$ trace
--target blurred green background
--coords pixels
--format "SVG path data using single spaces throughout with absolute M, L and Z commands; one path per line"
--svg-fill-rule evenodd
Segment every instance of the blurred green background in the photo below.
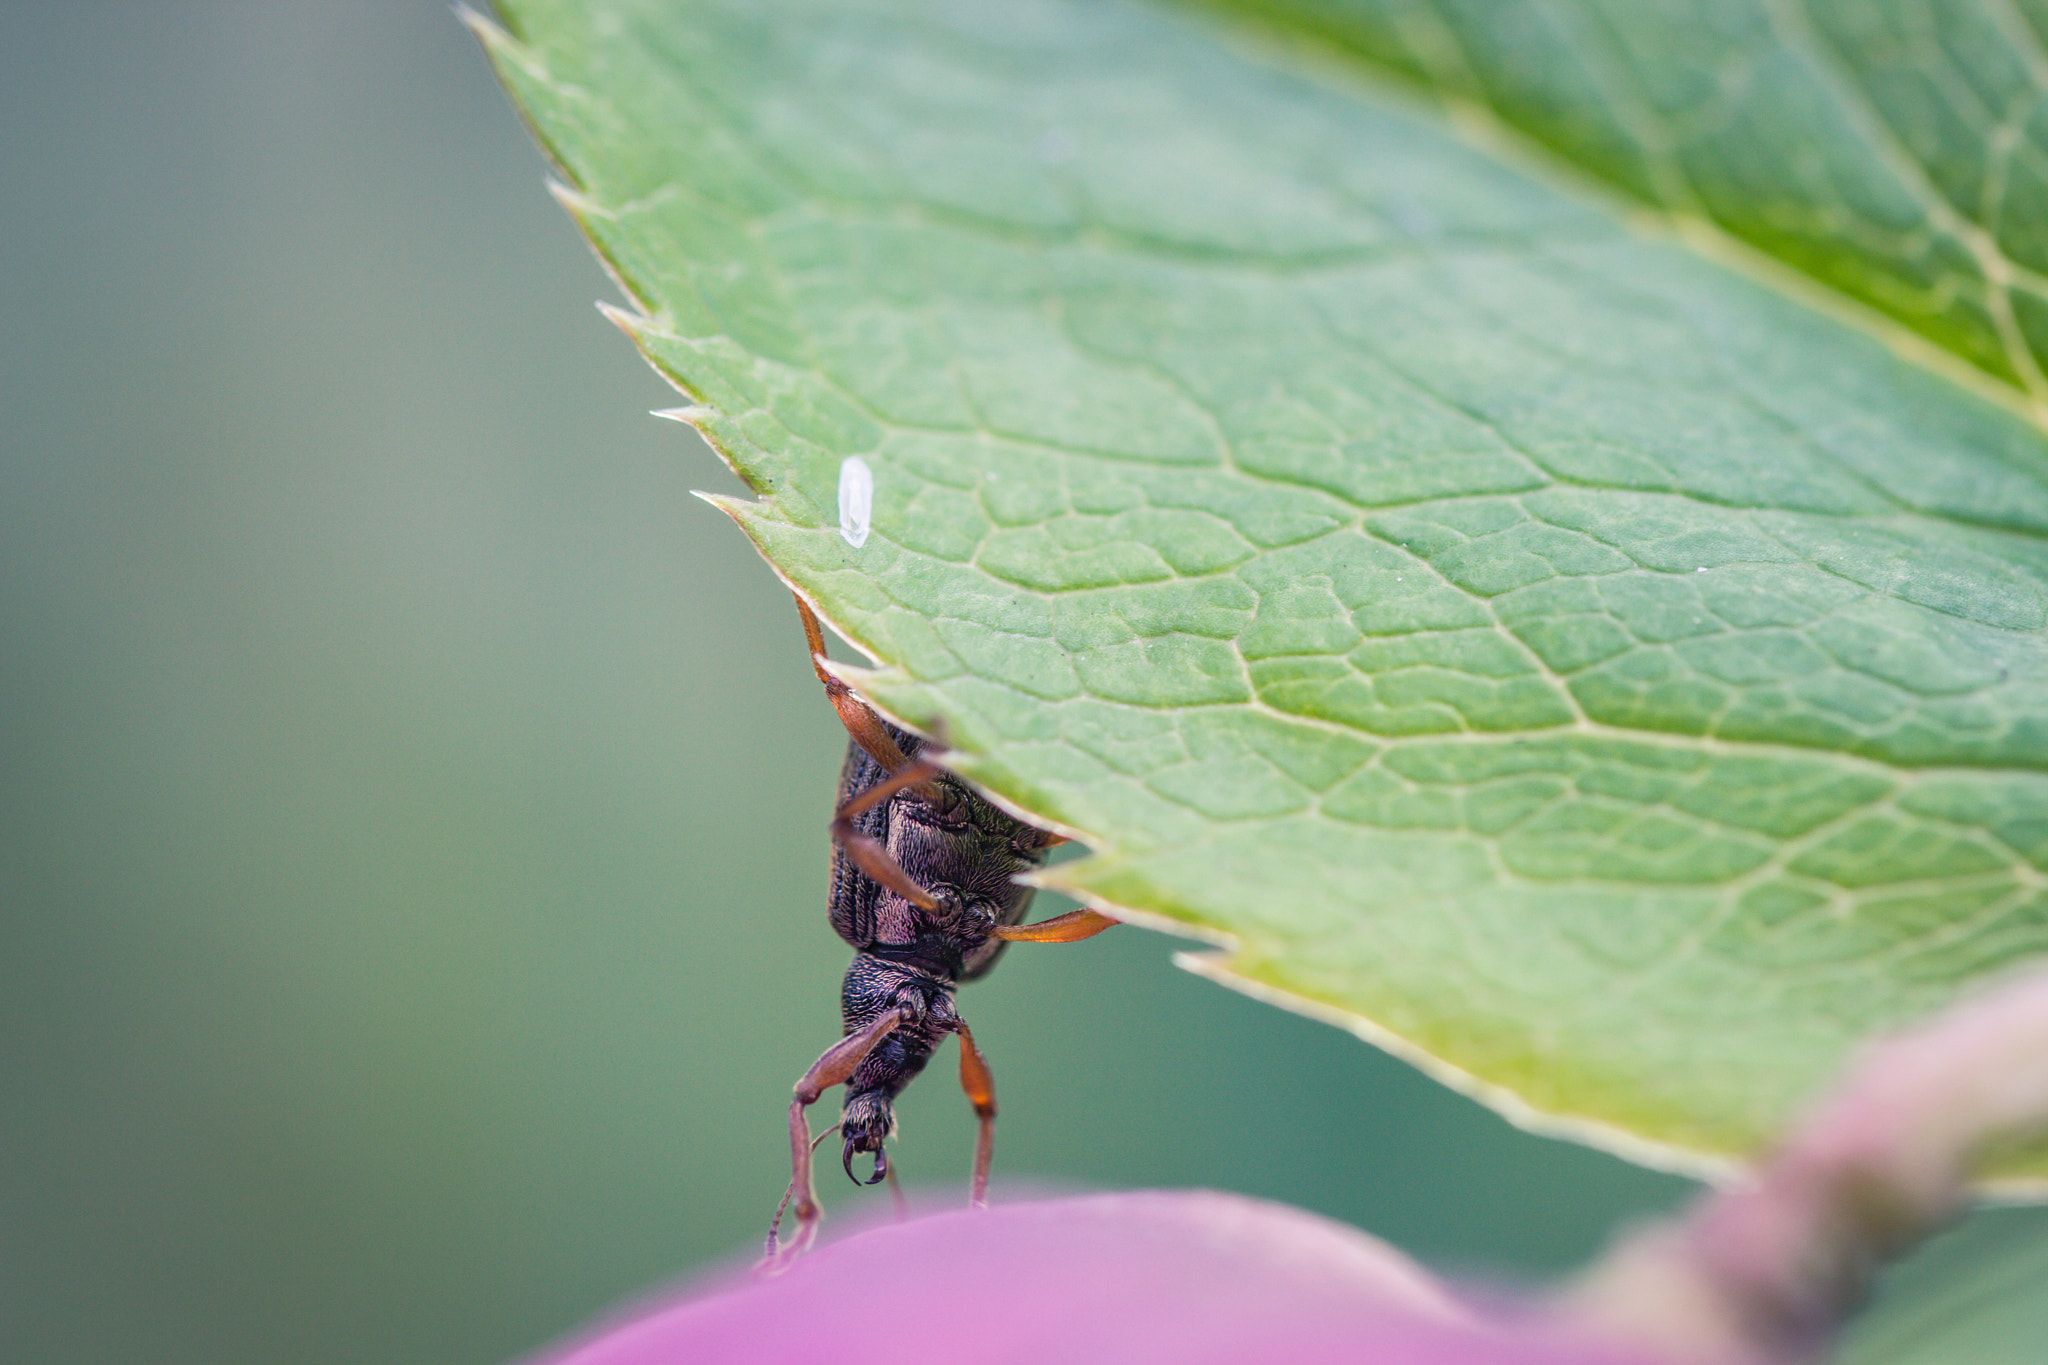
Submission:
M 524 1353 L 623 1296 L 755 1246 L 787 1174 L 781 1119 L 790 1083 L 833 1035 L 844 952 L 823 921 L 825 821 L 844 739 L 808 671 L 789 600 L 735 531 L 687 490 L 739 486 L 686 429 L 644 415 L 676 400 L 590 307 L 615 293 L 542 187 L 543 166 L 470 39 L 439 0 L 178 4 L 81 0 L 0 8 L 0 716 L 0 1359 L 47 1362 L 495 1362 Z M 1682 1200 L 1685 1183 L 1521 1133 L 1341 1033 L 1244 1000 L 1169 967 L 1170 940 L 1127 929 L 1077 947 L 1019 951 L 963 1001 L 1000 1081 L 999 1177 L 1094 1185 L 1214 1185 L 1304 1204 L 1387 1237 L 1440 1264 L 1522 1276 L 1574 1265 L 1622 1222 Z M 906 1098 L 898 1160 L 914 1183 L 960 1198 L 972 1134 L 957 1088 L 935 1073 Z M 835 1214 L 876 1207 L 834 1178 L 824 1189 Z

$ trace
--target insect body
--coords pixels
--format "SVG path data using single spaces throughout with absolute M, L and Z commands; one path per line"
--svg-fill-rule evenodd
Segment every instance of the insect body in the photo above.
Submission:
M 969 1201 L 985 1203 L 995 1111 L 992 1075 L 955 1003 L 956 985 L 988 972 L 1008 941 L 1069 942 L 1094 935 L 1116 921 L 1083 909 L 1031 926 L 1019 925 L 1034 893 L 1016 881 L 1062 839 L 1007 815 L 937 764 L 920 739 L 885 722 L 824 668 L 822 631 L 806 603 L 797 599 L 816 671 L 850 736 L 834 821 L 829 914 L 834 929 L 856 951 L 841 988 L 844 1034 L 798 1082 L 789 1115 L 793 1179 L 768 1234 L 769 1265 L 801 1252 L 814 1236 L 819 1212 L 811 1180 L 812 1143 L 805 1110 L 835 1083 L 847 1086 L 840 1125 L 843 1167 L 855 1182 L 854 1157 L 872 1154 L 871 1185 L 889 1172 L 885 1144 L 894 1129 L 893 1102 L 950 1033 L 959 1037 L 961 1083 L 980 1120 Z M 777 1243 L 781 1215 L 793 1202 L 798 1228 L 787 1248 Z

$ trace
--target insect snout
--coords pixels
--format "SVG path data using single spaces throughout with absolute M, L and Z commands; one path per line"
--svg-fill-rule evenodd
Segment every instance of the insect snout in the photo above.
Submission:
M 843 1166 L 849 1178 L 857 1184 L 875 1185 L 888 1176 L 888 1159 L 884 1144 L 892 1134 L 894 1126 L 892 1107 L 886 1097 L 877 1093 L 852 1096 L 846 1104 L 841 1119 L 843 1142 Z M 873 1153 L 873 1168 L 865 1182 L 854 1172 L 853 1163 L 855 1156 L 863 1153 Z

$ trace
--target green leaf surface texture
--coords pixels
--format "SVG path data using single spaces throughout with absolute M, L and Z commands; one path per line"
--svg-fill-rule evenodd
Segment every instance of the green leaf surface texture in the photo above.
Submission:
M 1315 44 L 1269 22 L 1117 0 L 798 3 L 514 0 L 486 40 L 503 78 L 569 182 L 565 200 L 640 311 L 620 319 L 760 499 L 725 504 L 777 570 L 878 663 L 857 684 L 891 714 L 946 735 L 962 773 L 1093 851 L 1046 878 L 1090 903 L 1224 945 L 1195 969 L 1353 1028 L 1528 1123 L 1704 1170 L 1754 1152 L 1862 1037 L 2048 946 L 2048 444 L 2033 419 L 2030 291 L 2043 239 L 2040 45 L 1997 70 L 2003 119 L 1963 152 L 1871 92 L 1852 104 L 1850 60 L 1798 46 L 1842 25 L 1814 4 L 1333 6 Z M 2032 32 L 2005 3 L 1839 5 L 1871 32 L 1926 16 Z M 841 460 L 874 470 L 873 531 L 857 549 L 839 529 Z M 1895 42 L 1856 79 L 1887 91 L 1917 46 Z M 1511 46 L 1498 26 L 1542 17 L 1546 42 Z M 1815 90 L 1771 74 L 1804 59 Z M 1967 52 L 1926 75 L 1947 90 Z
M 1641 202 L 1725 231 L 1874 308 L 2041 401 L 2048 396 L 2048 231 L 2048 5 L 2039 0 L 1339 0 L 1266 0 L 1252 6 L 1283 26 L 1318 36 L 1406 81 L 1450 110 L 1481 110 Z

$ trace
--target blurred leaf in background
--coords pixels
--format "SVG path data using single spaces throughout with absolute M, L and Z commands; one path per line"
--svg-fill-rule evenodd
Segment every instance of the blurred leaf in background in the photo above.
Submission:
M 2024 1365 L 2040 1359 L 2048 1332 L 2048 1215 L 2040 1210 L 1999 1209 L 1979 1213 L 1955 1231 L 1931 1243 L 1884 1280 L 1872 1311 L 1852 1325 L 1842 1345 L 1841 1365 Z

